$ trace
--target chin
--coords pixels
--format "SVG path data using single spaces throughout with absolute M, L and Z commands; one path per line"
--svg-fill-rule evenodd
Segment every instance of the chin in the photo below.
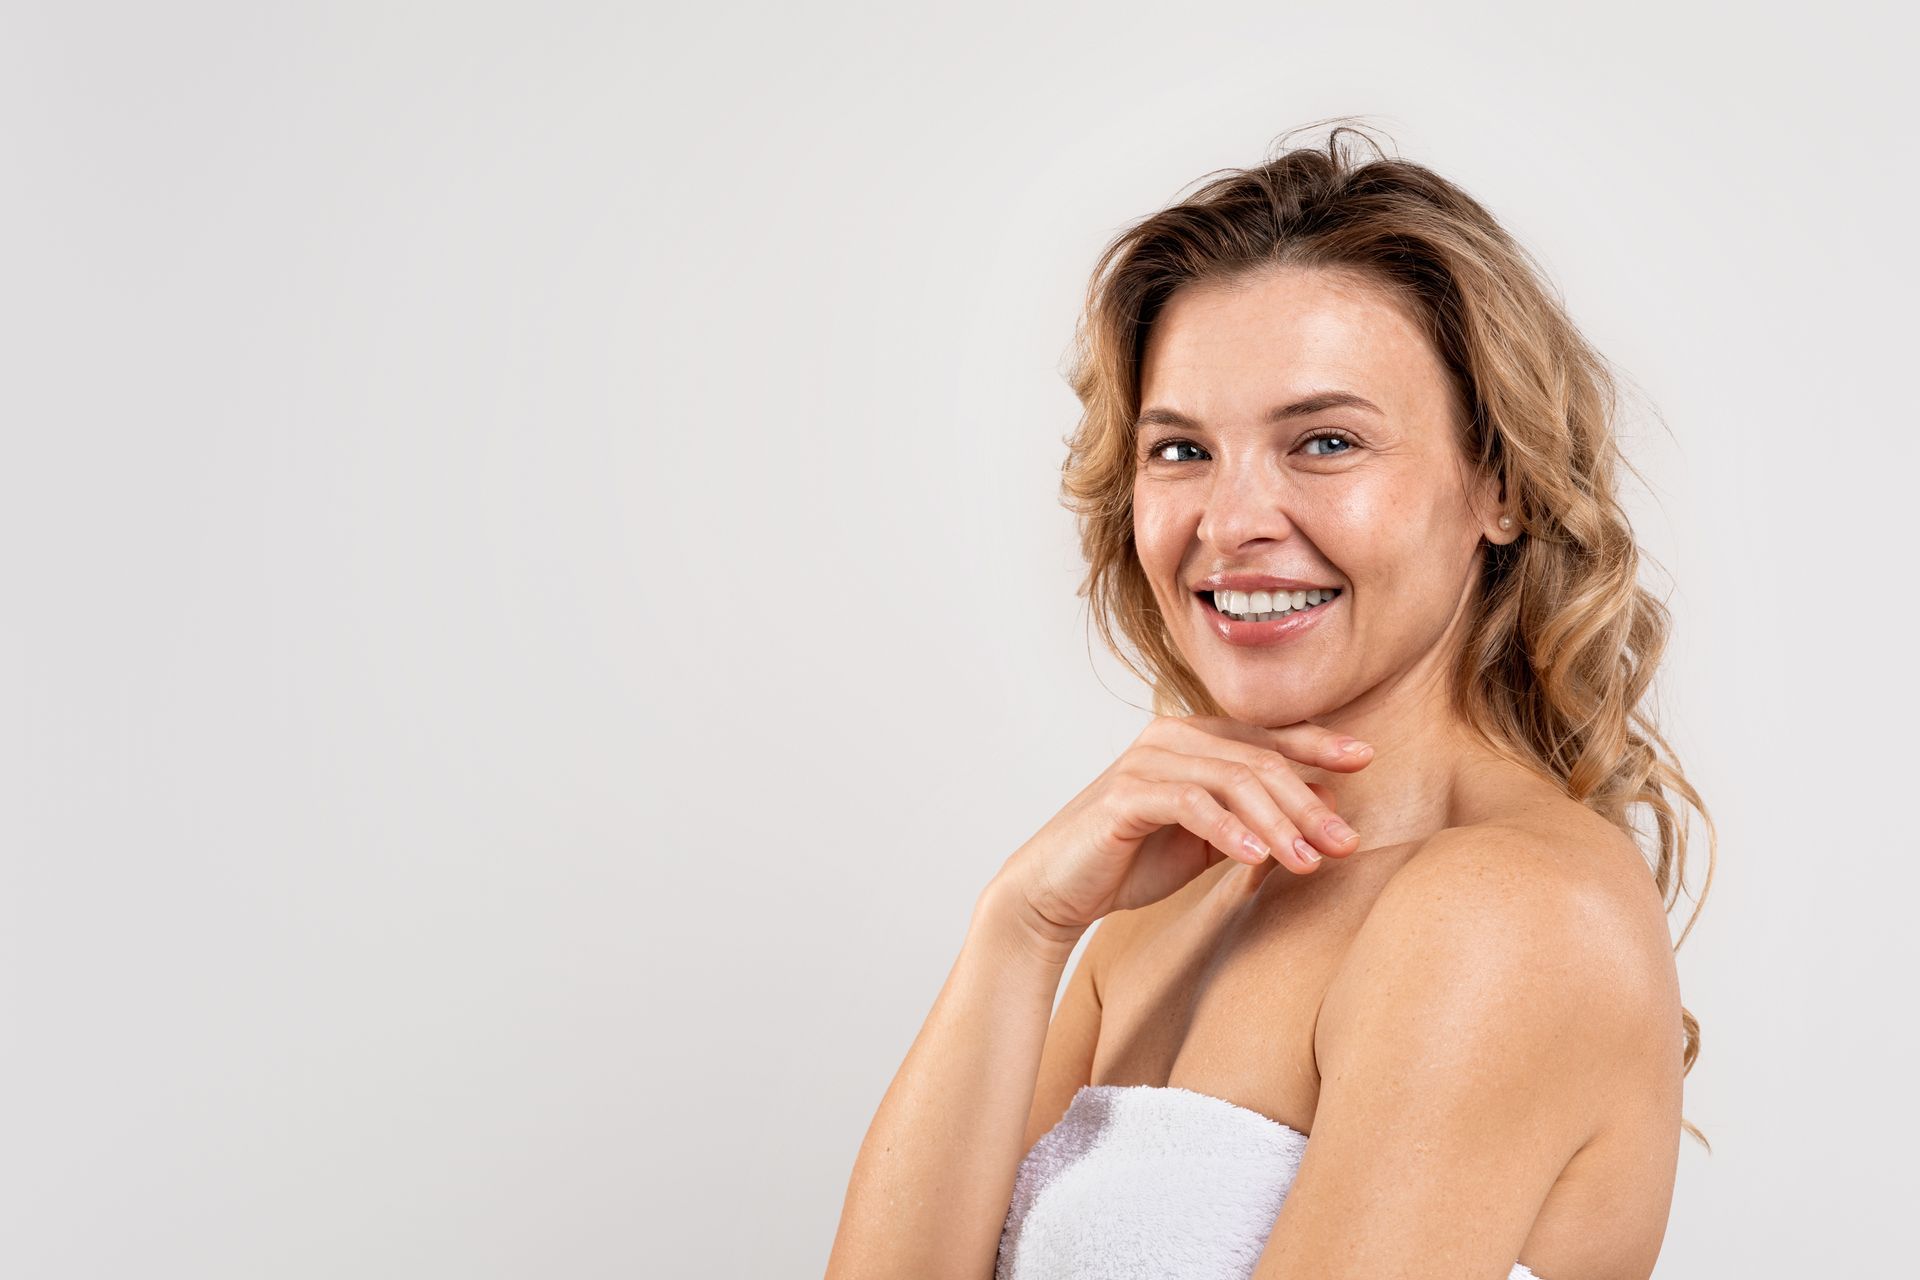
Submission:
M 1230 692 L 1224 692 L 1210 685 L 1209 690 L 1226 715 L 1236 720 L 1259 727 L 1278 728 L 1305 720 L 1312 720 L 1331 709 L 1323 699 L 1298 699 L 1281 696 L 1243 696 Z

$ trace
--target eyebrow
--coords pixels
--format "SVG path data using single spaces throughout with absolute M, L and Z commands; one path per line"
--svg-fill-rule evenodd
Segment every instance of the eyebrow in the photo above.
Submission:
M 1351 392 L 1328 390 L 1313 393 L 1292 402 L 1269 409 L 1262 420 L 1272 424 L 1312 415 L 1332 408 L 1353 407 L 1384 416 L 1384 412 L 1370 400 Z M 1198 430 L 1203 424 L 1171 408 L 1157 407 L 1143 410 L 1133 423 L 1136 429 L 1147 426 L 1164 426 Z

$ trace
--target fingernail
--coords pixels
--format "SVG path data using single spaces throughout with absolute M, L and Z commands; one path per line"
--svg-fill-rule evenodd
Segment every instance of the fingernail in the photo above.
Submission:
M 1296 850 L 1308 863 L 1319 863 L 1322 859 L 1322 855 L 1316 850 L 1303 838 L 1295 838 L 1294 845 Z
M 1244 835 L 1242 842 L 1243 846 L 1255 859 L 1263 859 L 1271 854 L 1270 848 L 1253 834 L 1249 833 Z
M 1369 743 L 1353 738 L 1348 737 L 1340 739 L 1339 748 L 1344 754 L 1359 755 L 1371 752 L 1373 748 Z
M 1336 841 L 1345 841 L 1357 838 L 1357 833 L 1340 819 L 1336 816 L 1325 821 L 1324 828 Z

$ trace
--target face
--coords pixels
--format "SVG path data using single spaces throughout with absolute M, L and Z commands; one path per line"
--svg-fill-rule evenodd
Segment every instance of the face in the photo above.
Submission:
M 1177 290 L 1153 324 L 1144 356 L 1133 498 L 1136 549 L 1177 649 L 1230 716 L 1263 726 L 1285 725 L 1400 688 L 1442 689 L 1481 556 L 1480 538 L 1506 543 L 1495 486 L 1475 482 L 1460 443 L 1461 411 L 1438 354 L 1392 296 L 1350 274 L 1295 268 Z M 1323 603 L 1269 622 L 1231 622 L 1195 593 L 1204 579 L 1219 574 L 1275 577 L 1339 592 Z M 1365 403 L 1327 403 L 1331 392 Z

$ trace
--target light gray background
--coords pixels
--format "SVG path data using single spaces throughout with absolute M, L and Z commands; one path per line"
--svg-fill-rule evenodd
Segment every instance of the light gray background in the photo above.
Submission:
M 1853 5 L 1821 5 L 1818 20 L 1703 5 L 974 5 L 935 15 L 892 4 L 715 8 L 472 4 L 7 4 L 0 19 L 0 431 L 0 697 L 0 1272 L 50 1277 L 807 1276 L 823 1269 L 857 1144 L 956 954 L 975 894 L 999 863 L 1139 732 L 1147 697 L 1089 640 L 1057 472 L 1076 407 L 1060 373 L 1085 275 L 1108 237 L 1214 168 L 1255 163 L 1283 130 L 1355 112 L 1483 199 L 1546 262 L 1578 322 L 1640 389 L 1624 431 L 1652 487 L 1629 498 L 1646 548 L 1671 575 L 1678 632 L 1660 689 L 1671 735 L 1722 826 L 1722 861 L 1679 970 L 1705 1041 L 1685 1102 L 1717 1153 L 1686 1140 L 1660 1276 L 1788 1277 L 1910 1259 L 1914 948 L 1912 79 L 1897 38 Z

